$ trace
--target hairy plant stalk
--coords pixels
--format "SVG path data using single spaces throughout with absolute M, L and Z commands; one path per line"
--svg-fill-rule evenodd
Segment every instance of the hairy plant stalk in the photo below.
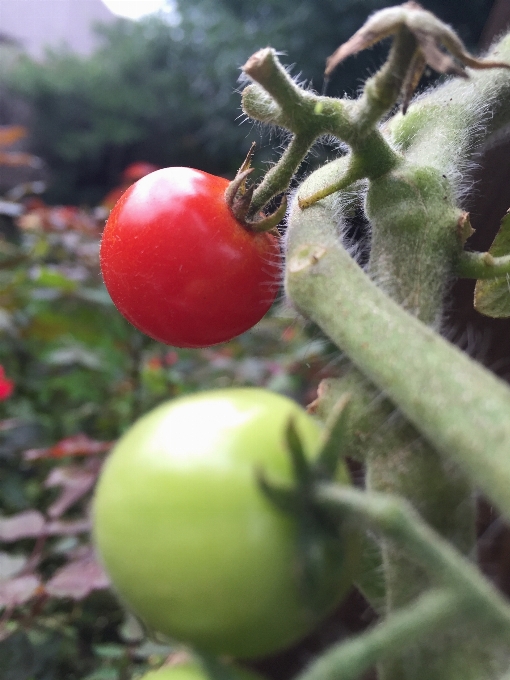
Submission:
M 403 425 L 377 432 L 369 446 L 368 477 L 370 486 L 406 496 L 438 531 L 466 552 L 473 550 L 473 503 L 471 486 L 450 460 L 454 458 L 460 469 L 479 482 L 488 493 L 510 517 L 508 489 L 510 473 L 506 442 L 510 441 L 510 393 L 504 385 L 406 312 L 375 286 L 344 249 L 339 241 L 332 202 L 322 201 L 303 212 L 295 201 L 290 212 L 288 243 L 287 290 L 298 308 L 321 327 L 371 380 L 393 400 L 419 431 L 447 458 L 438 455 Z M 406 604 L 428 585 L 424 572 L 398 550 L 385 545 L 384 557 L 387 591 L 387 607 L 391 611 Z M 384 678 L 452 679 L 451 670 L 463 646 L 460 642 L 440 651 L 443 664 L 437 659 L 433 665 L 417 650 L 412 667 L 403 661 L 392 662 L 380 672 Z M 471 663 L 481 675 L 487 663 L 486 655 L 473 645 Z M 480 457 L 479 450 L 494 452 L 495 443 L 499 448 L 492 465 Z M 486 438 L 492 432 L 493 437 L 489 443 Z M 493 410 L 497 402 L 499 415 Z
M 455 460 L 480 486 L 506 517 L 510 517 L 510 459 L 509 453 L 510 431 L 510 390 L 506 384 L 451 345 L 404 310 L 375 285 L 352 259 L 338 240 L 329 216 L 319 205 L 308 209 L 305 219 L 289 219 L 294 231 L 289 239 L 289 257 L 286 280 L 287 289 L 297 307 L 309 318 L 318 323 L 323 329 L 368 377 L 395 402 L 410 421 L 439 451 Z M 292 213 L 300 209 L 294 204 Z M 302 232 L 296 231 L 306 224 Z
M 480 262 L 461 255 L 466 235 L 466 216 L 457 205 L 465 187 L 462 177 L 475 146 L 510 122 L 510 77 L 507 71 L 489 70 L 462 83 L 453 82 L 412 104 L 406 117 L 397 114 L 378 131 L 376 123 L 403 93 L 405 107 L 426 61 L 439 70 L 466 73 L 437 47 L 444 44 L 461 62 L 477 68 L 501 66 L 500 62 L 484 63 L 468 56 L 451 30 L 412 2 L 371 19 L 383 37 L 392 33 L 396 36 L 387 64 L 368 82 L 360 101 L 331 100 L 299 89 L 279 64 L 273 50 L 262 50 L 245 65 L 245 71 L 257 84 L 248 87 L 243 95 L 244 111 L 253 118 L 287 128 L 294 136 L 290 149 L 255 191 L 251 210 L 259 210 L 269 198 L 284 189 L 307 144 L 323 134 L 330 133 L 351 146 L 351 155 L 317 171 L 300 187 L 289 216 L 287 290 L 299 310 L 320 325 L 372 383 L 392 400 L 373 396 L 374 388 L 355 371 L 330 389 L 336 396 L 347 387 L 353 394 L 352 431 L 346 447 L 359 454 L 364 447 L 369 488 L 406 496 L 432 526 L 467 555 L 474 552 L 473 484 L 478 484 L 509 518 L 510 390 L 426 327 L 441 327 L 443 298 L 457 268 L 480 267 Z M 494 677 L 490 643 L 485 650 L 475 641 L 466 653 L 454 635 L 434 656 L 433 664 L 425 656 L 426 644 L 414 648 L 412 665 L 402 656 L 380 667 L 383 680 L 445 680 Z M 373 229 L 368 271 L 377 288 L 352 260 L 338 239 L 336 190 L 355 190 L 360 179 L 367 178 L 366 211 Z M 387 610 L 400 609 L 429 587 L 428 574 L 392 544 L 383 542 Z M 380 38 L 362 29 L 346 45 L 347 55 Z M 510 60 L 510 41 L 507 37 L 493 53 L 496 57 Z M 381 588 L 364 590 L 375 603 Z M 395 403 L 407 420 L 393 411 Z M 318 409 L 324 411 L 324 399 L 319 399 Z M 472 640 L 464 630 L 459 639 Z M 490 266 L 507 266 L 503 261 Z
M 385 621 L 350 641 L 332 647 L 300 675 L 297 680 L 355 680 L 382 659 L 389 660 L 402 653 L 406 648 L 422 638 L 445 630 L 459 617 L 459 613 L 463 611 L 459 599 L 450 591 L 437 589 L 421 596 L 419 600 L 408 607 L 389 616 Z

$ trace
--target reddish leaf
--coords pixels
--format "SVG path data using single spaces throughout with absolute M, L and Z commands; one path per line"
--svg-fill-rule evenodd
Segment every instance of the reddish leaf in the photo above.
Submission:
M 32 538 L 37 537 L 44 533 L 45 521 L 43 516 L 40 512 L 33 510 L 29 510 L 7 518 L 0 519 L 0 540 L 6 542 L 11 542 L 26 538 Z
M 87 557 L 71 562 L 60 568 L 46 584 L 46 592 L 51 596 L 63 598 L 70 598 L 74 600 L 81 600 L 94 590 L 104 589 L 109 587 L 109 580 L 102 568 L 97 562 L 93 555 L 88 555 Z
M 24 460 L 32 460 L 48 458 L 58 458 L 88 455 L 94 455 L 108 451 L 114 443 L 94 440 L 82 433 L 76 435 L 63 439 L 51 447 L 35 449 L 30 449 L 24 452 Z
M 6 552 L 0 552 L 0 582 L 13 578 L 20 573 L 27 563 L 27 557 L 22 555 L 12 555 Z
M 58 520 L 50 522 L 46 524 L 42 533 L 49 536 L 55 536 L 74 535 L 87 532 L 91 529 L 91 522 L 87 519 L 80 519 L 82 520 L 68 521 L 60 521 Z
M 39 578 L 33 575 L 27 575 L 0 582 L 0 610 L 5 608 L 10 609 L 26 603 L 33 597 L 38 594 L 42 594 L 42 587 Z
M 62 486 L 62 492 L 54 503 L 49 507 L 47 512 L 50 518 L 55 518 L 60 517 L 65 511 L 84 496 L 94 485 L 96 481 L 100 467 L 99 463 L 95 461 L 90 462 L 94 464 L 84 467 L 74 466 L 62 467 L 53 469 L 45 481 L 45 487 Z

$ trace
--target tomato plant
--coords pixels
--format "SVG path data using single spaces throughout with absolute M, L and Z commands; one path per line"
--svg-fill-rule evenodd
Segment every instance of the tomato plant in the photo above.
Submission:
M 137 328 L 156 340 L 179 347 L 204 347 L 229 340 L 254 326 L 269 309 L 277 293 L 280 271 L 280 253 L 277 239 L 273 234 L 252 232 L 235 218 L 225 200 L 225 191 L 229 184 L 228 180 L 189 168 L 175 167 L 160 170 L 143 177 L 125 192 L 112 211 L 105 228 L 101 245 L 101 267 L 106 286 L 117 308 Z
M 316 423 L 302 408 L 287 398 L 255 387 L 198 393 L 165 403 L 139 420 L 122 438 L 109 459 L 99 481 L 94 508 L 95 537 L 103 562 L 118 592 L 149 627 L 209 652 L 247 658 L 265 655 L 289 645 L 310 630 L 341 598 L 350 584 L 355 541 L 345 528 L 340 541 L 336 537 L 334 555 L 325 539 L 315 552 L 323 556 L 312 604 L 301 579 L 298 520 L 277 508 L 263 493 L 256 480 L 256 470 L 264 470 L 272 481 L 290 484 L 293 478 L 284 436 L 289 419 L 293 418 L 308 457 L 317 452 L 322 433 Z M 343 463 L 338 473 L 339 481 L 348 482 L 348 473 Z

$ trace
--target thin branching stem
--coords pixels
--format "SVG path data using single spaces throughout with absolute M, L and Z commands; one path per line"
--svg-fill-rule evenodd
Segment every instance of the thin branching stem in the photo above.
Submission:
M 472 615 L 490 621 L 503 632 L 510 634 L 510 605 L 503 601 L 496 590 L 481 574 L 478 569 L 422 520 L 411 505 L 404 499 L 388 494 L 361 491 L 353 488 L 329 483 L 317 485 L 316 498 L 319 503 L 337 513 L 340 518 L 347 512 L 352 513 L 371 528 L 394 540 L 414 558 L 420 562 L 438 584 L 450 588 L 456 592 Z
M 510 275 L 510 256 L 494 257 L 488 252 L 481 253 L 464 251 L 461 255 L 458 262 L 456 271 L 457 275 L 464 278 L 485 279 L 491 279 L 503 277 Z
M 394 658 L 409 646 L 426 636 L 448 628 L 463 612 L 461 599 L 454 593 L 446 589 L 439 589 L 429 591 L 412 604 L 392 614 L 385 620 L 364 633 L 331 648 L 296 678 L 299 680 L 354 680 L 380 661 Z

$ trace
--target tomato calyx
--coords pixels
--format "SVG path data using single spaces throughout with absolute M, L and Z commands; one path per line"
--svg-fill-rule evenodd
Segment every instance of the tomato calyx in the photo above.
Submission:
M 286 430 L 286 445 L 290 458 L 295 484 L 290 487 L 281 485 L 270 481 L 263 470 L 257 470 L 257 481 L 264 495 L 280 510 L 293 516 L 298 526 L 299 560 L 299 575 L 304 597 L 312 610 L 320 607 L 320 592 L 319 585 L 328 564 L 344 557 L 344 525 L 325 511 L 315 499 L 315 489 L 318 484 L 326 482 L 334 482 L 337 469 L 341 460 L 342 444 L 346 436 L 349 395 L 344 395 L 335 407 L 331 426 L 327 430 L 325 438 L 317 456 L 311 460 L 306 456 L 301 439 L 292 418 L 288 422 Z
M 253 218 L 248 217 L 250 210 L 253 193 L 255 189 L 255 184 L 247 186 L 247 179 L 249 175 L 253 170 L 250 166 L 254 148 L 253 143 L 247 155 L 247 156 L 235 177 L 226 189 L 225 196 L 226 202 L 236 219 L 248 230 L 258 233 L 274 231 L 279 223 L 282 221 L 286 213 L 287 203 L 286 197 L 284 196 L 279 206 L 274 212 L 267 215 L 261 212 Z

